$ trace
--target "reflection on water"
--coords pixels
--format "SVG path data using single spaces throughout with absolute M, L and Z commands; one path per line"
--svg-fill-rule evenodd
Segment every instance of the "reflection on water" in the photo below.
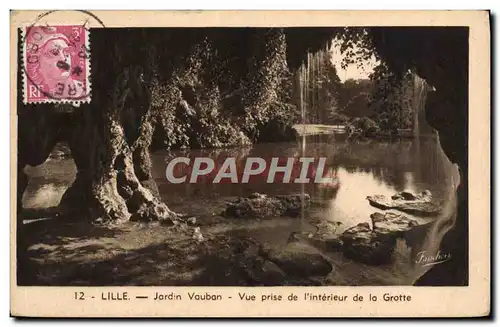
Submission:
M 375 211 L 368 203 L 365 196 L 377 194 L 389 196 L 399 191 L 408 190 L 412 192 L 431 191 L 435 200 L 444 203 L 448 202 L 453 191 L 452 173 L 455 169 L 442 152 L 437 139 L 427 139 L 416 145 L 416 141 L 385 142 L 379 141 L 353 142 L 332 142 L 329 136 L 315 137 L 308 141 L 304 156 L 327 157 L 326 169 L 331 176 L 335 176 L 337 183 L 326 185 L 310 183 L 305 185 L 304 189 L 321 208 L 317 214 L 324 218 L 342 222 L 346 226 L 351 226 L 361 222 L 370 222 L 369 215 Z M 167 203 L 230 196 L 247 196 L 254 192 L 265 193 L 270 195 L 299 193 L 302 185 L 291 183 L 267 183 L 266 176 L 252 180 L 247 184 L 220 183 L 170 184 L 165 177 L 165 167 L 171 159 L 178 156 L 195 157 L 209 157 L 220 164 L 229 156 L 236 157 L 238 162 L 243 165 L 247 156 L 265 158 L 268 163 L 272 157 L 300 157 L 302 151 L 299 143 L 258 144 L 252 148 L 234 149 L 163 151 L 152 154 L 153 167 L 152 172 L 163 198 Z M 71 159 L 49 160 L 39 167 L 26 167 L 30 180 L 22 202 L 25 207 L 44 207 L 57 205 L 64 191 L 74 179 L 76 171 L 72 158 Z
M 26 166 L 25 171 L 29 178 L 29 183 L 23 196 L 23 207 L 28 208 L 46 208 L 58 205 L 64 192 L 74 180 L 76 175 L 76 167 L 72 158 L 57 159 L 53 159 L 49 158 L 44 164 L 34 167 Z
M 396 188 L 386 183 L 382 182 L 371 172 L 359 171 L 349 172 L 344 168 L 338 170 L 338 177 L 341 182 L 341 186 L 335 198 L 328 201 L 327 210 L 322 213 L 322 218 L 330 219 L 342 222 L 344 226 L 352 226 L 362 222 L 366 222 L 371 223 L 369 215 L 375 211 L 368 203 L 366 199 L 366 195 L 377 194 L 381 194 L 387 196 L 391 196 L 396 192 Z
M 456 201 L 454 190 L 457 184 L 457 169 L 448 160 L 440 148 L 438 140 L 433 138 L 422 140 L 393 142 L 371 141 L 360 142 L 334 141 L 331 136 L 314 136 L 307 141 L 305 156 L 327 157 L 327 173 L 335 177 L 335 183 L 325 185 L 310 183 L 305 185 L 304 189 L 316 204 L 306 215 L 342 223 L 339 231 L 362 222 L 371 223 L 370 214 L 379 210 L 369 205 L 366 196 L 377 194 L 390 196 L 399 191 L 408 190 L 415 193 L 430 190 L 435 201 L 443 203 L 443 213 L 427 231 L 418 232 L 403 240 L 399 240 L 394 254 L 395 260 L 391 266 L 372 267 L 346 260 L 340 253 L 333 252 L 328 254 L 335 262 L 342 262 L 335 269 L 336 273 L 331 285 L 382 285 L 411 284 L 427 269 L 414 265 L 417 252 L 424 250 L 431 256 L 437 252 L 443 235 L 453 224 Z M 267 183 L 266 177 L 258 178 L 247 184 L 214 183 L 180 184 L 170 184 L 165 177 L 166 166 L 172 158 L 181 156 L 194 157 L 209 157 L 220 164 L 230 155 L 243 164 L 248 156 L 265 158 L 268 163 L 272 157 L 298 157 L 302 156 L 300 143 L 260 144 L 250 148 L 233 149 L 168 151 L 153 153 L 152 158 L 152 172 L 164 201 L 175 210 L 192 207 L 194 211 L 201 209 L 210 211 L 218 205 L 213 199 L 220 199 L 224 197 L 247 196 L 254 192 L 266 193 L 271 195 L 297 193 L 301 192 L 302 184 Z M 24 170 L 31 177 L 23 199 L 23 207 L 32 208 L 48 207 L 57 205 L 63 193 L 75 178 L 76 170 L 72 159 L 49 160 L 39 167 L 28 167 Z M 304 219 L 292 220 L 284 218 L 279 220 L 247 223 L 247 227 L 227 231 L 234 235 L 250 235 L 260 241 L 283 244 L 292 231 L 302 230 L 307 231 L 311 226 L 304 223 Z
M 410 141 L 392 142 L 371 141 L 363 142 L 331 142 L 328 137 L 315 137 L 307 142 L 305 156 L 327 157 L 327 171 L 335 177 L 339 184 L 325 185 L 310 183 L 305 185 L 305 192 L 311 195 L 313 200 L 324 208 L 317 213 L 324 218 L 342 222 L 346 226 L 351 226 L 361 222 L 370 222 L 369 215 L 376 210 L 367 203 L 366 196 L 377 194 L 390 196 L 399 191 L 407 190 L 414 192 L 431 191 L 435 200 L 445 202 L 449 197 L 452 166 L 442 152 L 436 139 L 429 139 L 422 141 L 417 152 L 415 142 Z M 285 194 L 300 193 L 301 184 L 267 183 L 266 175 L 247 184 L 232 184 L 228 183 L 218 184 L 207 183 L 195 184 L 169 184 L 165 178 L 165 167 L 172 158 L 178 156 L 185 156 L 193 159 L 200 156 L 212 158 L 216 162 L 223 162 L 226 157 L 235 156 L 242 166 L 247 157 L 263 157 L 268 163 L 272 157 L 300 157 L 301 151 L 299 143 L 258 144 L 252 148 L 223 150 L 194 150 L 174 152 L 158 152 L 153 155 L 153 175 L 166 202 L 186 201 L 190 199 L 209 198 L 224 196 L 247 196 L 254 192 L 269 194 Z

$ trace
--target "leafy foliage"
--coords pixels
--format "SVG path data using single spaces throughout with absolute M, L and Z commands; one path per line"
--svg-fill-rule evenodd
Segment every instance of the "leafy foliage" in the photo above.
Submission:
M 278 120 L 292 122 L 295 110 L 291 104 L 291 93 L 292 85 L 291 75 L 288 71 L 286 64 L 286 49 L 285 36 L 282 29 L 258 30 L 253 37 L 255 46 L 253 52 L 248 59 L 248 74 L 243 82 L 244 90 L 242 100 L 245 111 L 243 130 L 254 141 L 259 139 L 261 129 L 271 120 Z
M 372 41 L 371 32 L 370 28 L 352 27 L 345 27 L 336 32 L 335 41 L 340 43 L 340 49 L 343 59 L 340 66 L 344 69 L 349 65 L 356 64 L 358 68 L 362 67 L 363 63 L 368 60 L 374 55 L 377 60 L 379 58 Z
M 309 66 L 309 83 L 305 85 L 307 94 L 304 100 L 307 109 L 306 122 L 311 123 L 327 123 L 331 115 L 339 110 L 339 94 L 342 86 L 335 67 L 332 62 L 331 51 L 322 51 L 312 56 Z
M 248 30 L 207 31 L 203 38 L 196 34 L 181 56 L 183 60 L 167 59 L 173 66 L 171 76 L 166 78 L 162 76 L 156 78 L 153 89 L 153 105 L 157 118 L 155 141 L 157 147 L 175 148 L 180 147 L 228 147 L 247 144 L 258 141 L 262 130 L 269 131 L 269 124 L 277 125 L 286 135 L 297 116 L 297 109 L 292 103 L 292 75 L 287 68 L 285 39 L 283 29 L 246 29 Z M 254 45 L 250 48 L 235 48 L 233 42 L 223 42 L 226 35 L 231 41 L 240 42 L 237 37 L 242 38 Z M 240 53 L 244 50 L 250 50 L 250 53 Z
M 369 105 L 369 100 L 373 87 L 373 83 L 371 80 L 363 79 L 359 80 L 349 79 L 343 83 L 339 93 L 339 112 L 340 112 L 350 117 L 357 117 L 366 116 L 371 117 L 373 113 Z
M 370 106 L 375 113 L 377 122 L 382 130 L 396 132 L 398 128 L 407 128 L 411 127 L 412 121 L 412 91 L 411 74 L 404 75 L 396 74 L 390 71 L 386 65 L 382 63 L 375 70 L 371 77 L 374 82 L 374 88 L 371 97 Z
M 375 135 L 380 129 L 377 123 L 373 120 L 367 117 L 359 117 L 352 120 L 347 126 L 347 133 L 351 136 L 355 134 L 360 135 L 367 137 L 371 137 Z
M 328 121 L 335 125 L 346 125 L 351 121 L 351 117 L 348 116 L 342 113 L 333 112 L 330 116 Z
M 297 69 L 297 63 L 304 63 L 308 53 L 322 52 L 320 69 L 313 69 L 307 91 L 308 123 L 347 123 L 354 118 L 366 116 L 374 119 L 381 129 L 386 130 L 409 127 L 411 123 L 411 84 L 405 75 L 384 61 L 377 67 L 370 80 L 340 82 L 328 48 L 332 41 L 340 43 L 340 50 L 343 55 L 342 67 L 352 64 L 360 65 L 369 58 L 385 59 L 386 54 L 380 51 L 381 34 L 377 28 L 348 28 L 310 29 L 255 28 L 249 29 L 213 29 L 176 31 L 158 36 L 154 53 L 148 55 L 154 63 L 153 104 L 157 114 L 155 142 L 158 146 L 170 148 L 181 147 L 224 147 L 268 140 L 277 140 L 287 135 L 293 137 L 288 128 L 299 120 L 298 102 L 293 93 L 297 91 L 295 77 L 288 67 L 293 62 L 292 69 Z M 160 43 L 177 45 L 173 51 Z

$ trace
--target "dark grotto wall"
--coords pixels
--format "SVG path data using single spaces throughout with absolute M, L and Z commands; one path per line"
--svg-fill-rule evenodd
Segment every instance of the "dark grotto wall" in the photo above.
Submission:
M 452 229 L 446 233 L 441 243 L 440 251 L 446 253 L 451 253 L 452 259 L 445 263 L 435 266 L 417 281 L 416 285 L 468 285 L 468 195 L 468 75 L 469 63 L 468 59 L 469 47 L 468 39 L 469 33 L 468 28 L 462 27 L 417 27 L 413 28 L 372 28 L 372 35 L 376 49 L 379 49 L 379 54 L 393 67 L 397 70 L 403 72 L 412 67 L 416 68 L 417 74 L 423 78 L 435 88 L 435 92 L 429 92 L 426 104 L 426 115 L 428 123 L 438 131 L 441 144 L 445 153 L 452 162 L 458 165 L 460 173 L 460 184 L 457 190 L 458 209 L 456 222 Z
M 307 52 L 313 53 L 330 46 L 334 37 L 340 32 L 340 28 L 324 27 L 293 27 L 285 29 L 287 53 L 287 59 L 288 67 L 293 71 L 297 70 L 306 60 L 307 56 L 306 57 Z

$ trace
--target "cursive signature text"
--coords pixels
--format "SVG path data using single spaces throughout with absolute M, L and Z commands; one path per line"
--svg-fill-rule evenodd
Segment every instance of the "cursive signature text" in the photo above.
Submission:
M 437 264 L 445 262 L 451 259 L 451 253 L 443 253 L 439 249 L 435 255 L 428 255 L 426 251 L 422 251 L 417 254 L 417 259 L 415 262 L 424 266 L 428 266 Z

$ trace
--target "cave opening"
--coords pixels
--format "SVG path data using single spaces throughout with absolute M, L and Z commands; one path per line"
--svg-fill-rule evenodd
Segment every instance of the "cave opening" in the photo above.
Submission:
M 40 166 L 53 154 L 56 144 L 66 143 L 67 149 L 61 152 L 70 154 L 76 168 L 74 180 L 61 197 L 58 214 L 95 222 L 161 222 L 167 225 L 187 224 L 184 215 L 173 211 L 161 195 L 152 171 L 152 150 L 166 149 L 247 147 L 252 144 L 294 139 L 301 134 L 299 150 L 304 157 L 309 146 L 305 128 L 313 122 L 327 122 L 332 125 L 342 125 L 345 119 L 338 111 L 319 110 L 328 105 L 332 108 L 358 108 L 359 97 L 336 98 L 340 103 L 325 103 L 323 99 L 345 84 L 334 78 L 317 82 L 332 70 L 331 46 L 338 39 L 349 65 L 364 56 L 376 55 L 383 64 L 372 75 L 384 76 L 377 81 L 386 94 L 407 79 L 410 86 L 400 92 L 411 92 L 412 98 L 408 112 L 395 114 L 382 110 L 389 106 L 388 102 L 377 103 L 368 120 L 352 114 L 368 133 L 381 129 L 392 137 L 401 130 L 410 128 L 418 141 L 425 122 L 430 132 L 439 134 L 440 147 L 451 163 L 456 164 L 459 170 L 456 197 L 451 201 L 457 212 L 436 225 L 432 246 L 456 253 L 445 268 L 456 284 L 467 284 L 467 164 L 467 106 L 468 30 L 463 28 L 373 28 L 248 28 L 226 29 L 101 29 L 92 32 L 92 102 L 75 107 L 48 104 L 26 105 L 18 99 L 19 123 L 18 146 L 18 214 L 22 213 L 22 200 L 27 183 L 26 166 Z M 305 185 L 301 185 L 301 217 L 305 216 Z M 373 92 L 363 100 L 372 102 Z M 302 131 L 292 127 L 302 123 Z M 412 150 L 420 151 L 418 142 Z

